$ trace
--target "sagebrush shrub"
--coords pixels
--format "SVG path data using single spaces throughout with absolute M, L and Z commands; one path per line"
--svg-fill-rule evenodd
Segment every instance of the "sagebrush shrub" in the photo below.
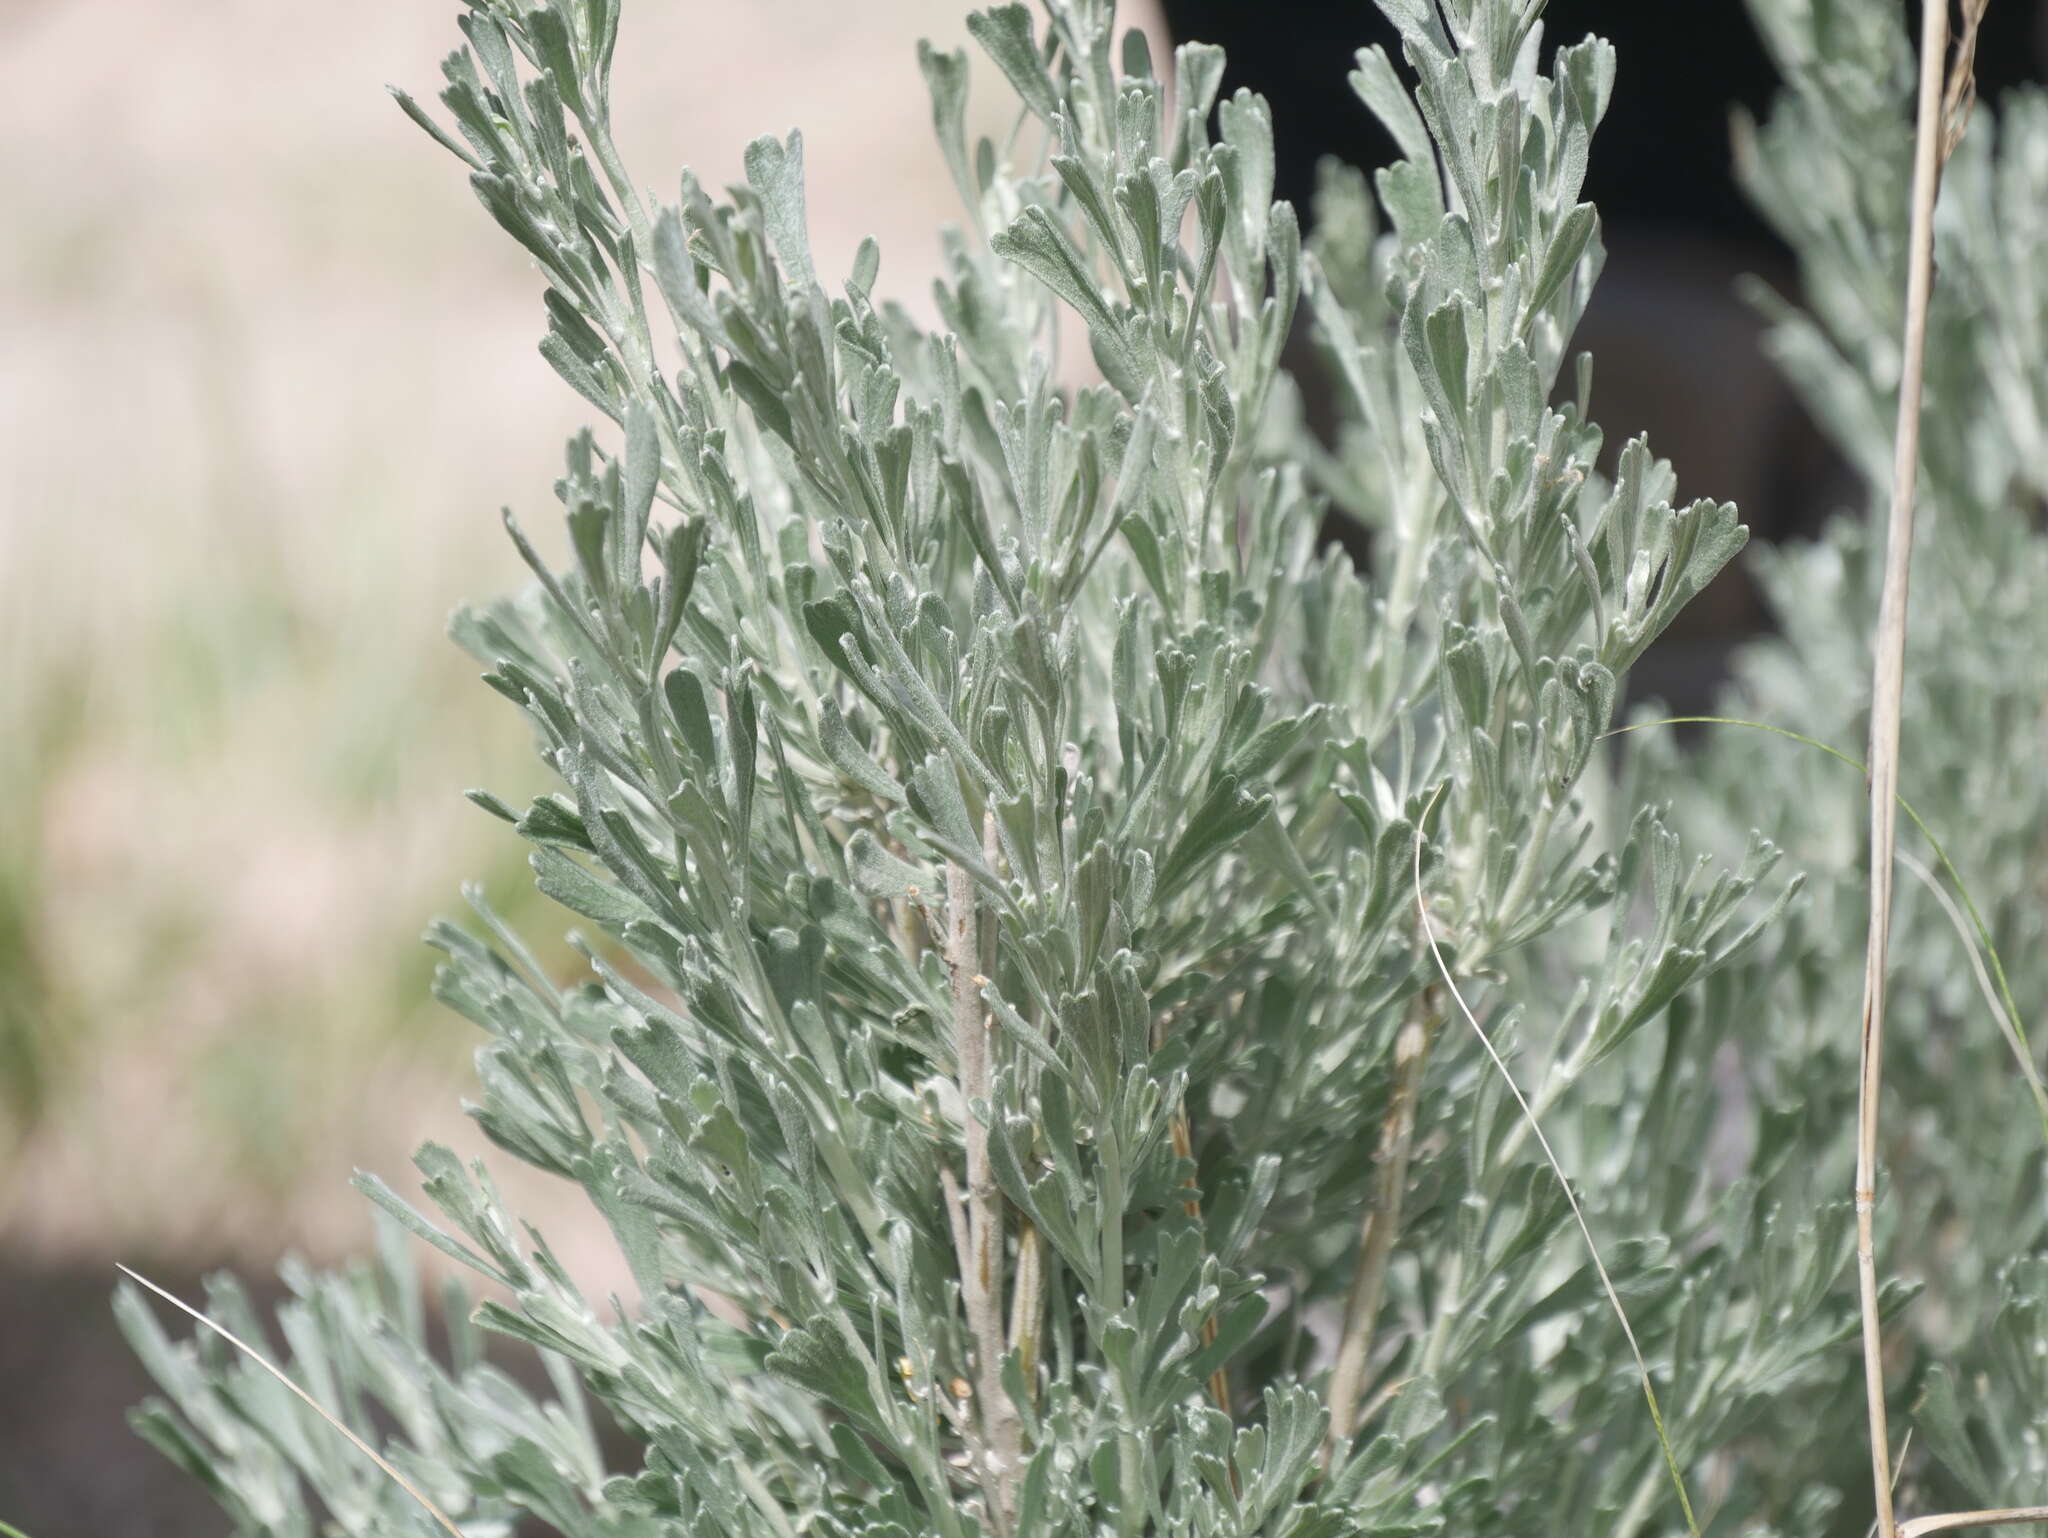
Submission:
M 844 276 L 818 273 L 805 234 L 801 138 L 757 140 L 727 201 L 684 174 L 675 206 L 648 206 L 613 145 L 606 111 L 616 0 L 472 0 L 437 120 L 403 97 L 546 277 L 547 360 L 607 421 L 568 446 L 563 563 L 510 527 L 536 585 L 454 622 L 493 687 L 526 711 L 562 788 L 522 809 L 471 793 L 530 842 L 537 885 L 584 920 L 585 978 L 553 978 L 479 901 L 480 932 L 437 925 L 441 997 L 482 1027 L 480 1125 L 510 1155 L 581 1185 L 617 1235 L 638 1295 L 595 1305 L 476 1168 L 431 1145 L 417 1159 L 436 1218 L 363 1176 L 387 1220 L 379 1265 L 329 1277 L 294 1267 L 280 1319 L 295 1376 L 470 1533 L 537 1523 L 570 1535 L 1508 1534 L 1819 1531 L 1859 1479 L 1845 1149 L 1853 1077 L 1855 774 L 1720 736 L 1698 758 L 1604 743 L 1633 663 L 1744 541 L 1732 506 L 1677 503 L 1672 470 L 1638 441 L 1602 476 L 1589 360 L 1568 350 L 1602 260 L 1582 177 L 1616 64 L 1598 40 L 1546 52 L 1536 0 L 1384 0 L 1407 65 L 1367 49 L 1351 78 L 1402 156 L 1375 178 L 1329 176 L 1311 249 L 1273 187 L 1271 118 L 1254 95 L 1218 100 L 1222 55 L 1185 45 L 1164 80 L 1107 0 L 995 6 L 968 26 L 1021 107 L 1011 150 L 964 138 L 967 56 L 923 50 L 936 132 L 964 202 L 929 332 L 891 302 L 872 243 Z M 1949 235 L 1975 275 L 1948 309 L 1934 415 L 1973 401 L 1928 451 L 1945 595 L 1923 608 L 1931 796 L 2008 956 L 2040 954 L 2029 863 L 1999 837 L 2040 838 L 2043 782 L 2007 728 L 2039 729 L 2038 492 L 2044 287 L 2025 246 L 2047 177 L 2048 116 L 2031 104 L 1956 172 Z M 1899 234 L 1868 215 L 1904 129 L 1898 18 L 1888 0 L 1825 8 L 1868 47 L 1820 50 L 1821 9 L 1757 0 L 1796 89 L 1752 160 L 1751 184 L 1809 263 L 1820 319 L 1784 318 L 1779 348 L 1859 467 L 1885 408 Z M 2040 1247 L 2040 1143 L 1946 924 L 1914 910 L 1900 968 L 1912 1160 L 1931 1178 L 1895 1206 L 1916 1246 L 1970 1225 L 1938 1322 L 1894 1291 L 1902 1338 L 1966 1350 L 1984 1265 Z M 430 1532 L 434 1519 L 269 1377 L 210 1342 L 174 1346 L 128 1293 L 122 1319 L 173 1402 L 140 1411 L 141 1430 L 215 1489 L 240 1534 Z M 1744 667 L 1751 711 L 1851 743 L 1871 559 L 1847 529 L 1775 566 L 1805 606 Z M 1929 1422 L 1950 1475 L 1979 1488 L 2020 1477 L 2040 1452 L 1969 1378 L 1929 1377 Z M 1300 310 L 1331 369 L 1347 420 L 1334 448 L 1308 441 L 1279 355 Z M 449 1361 L 430 1356 L 411 1235 L 481 1275 L 486 1301 L 446 1288 Z M 1612 1273 L 1611 1300 L 1503 1068 L 1524 1088 Z M 532 1346 L 552 1388 L 545 1397 L 485 1360 L 478 1325 Z M 2040 1268 L 2016 1264 L 1999 1330 L 2039 1330 Z M 1363 525 L 1368 570 L 1317 543 L 1326 505 Z M 1818 904 L 1776 871 L 1781 844 L 1824 874 Z M 225 1281 L 213 1311 L 251 1339 L 260 1327 Z M 2014 607 L 1995 637 L 1971 620 L 1987 590 Z M 1983 820 L 1998 769 L 2026 784 Z M 1654 1414 L 1616 1300 L 1650 1367 Z

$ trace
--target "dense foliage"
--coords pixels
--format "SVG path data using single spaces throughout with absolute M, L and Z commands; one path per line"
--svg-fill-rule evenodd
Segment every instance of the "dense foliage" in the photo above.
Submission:
M 1402 156 L 1374 179 L 1332 173 L 1311 250 L 1273 189 L 1271 118 L 1252 95 L 1217 100 L 1222 56 L 1185 45 L 1164 80 L 1107 0 L 995 6 L 969 28 L 1022 107 L 1011 150 L 965 139 L 966 55 L 922 51 L 940 145 L 965 203 L 930 332 L 887 301 L 875 247 L 829 284 L 805 236 L 802 139 L 756 141 L 727 201 L 685 176 L 674 206 L 648 207 L 613 146 L 606 107 L 616 0 L 472 0 L 437 120 L 403 97 L 546 277 L 547 360 L 608 422 L 568 446 L 559 563 L 510 525 L 536 585 L 455 622 L 563 785 L 524 809 L 471 793 L 530 842 L 538 886 L 585 921 L 586 978 L 551 978 L 493 913 L 435 930 L 442 997 L 482 1028 L 480 1125 L 507 1154 L 581 1185 L 616 1234 L 639 1295 L 598 1306 L 473 1166 L 421 1150 L 431 1217 L 366 1176 L 388 1220 L 380 1264 L 338 1277 L 295 1271 L 281 1321 L 294 1375 L 474 1534 L 536 1520 L 568 1535 L 1512 1534 L 1820 1531 L 1859 1480 L 1846 1162 L 1859 949 L 1859 776 L 1827 757 L 1726 727 L 1693 757 L 1647 737 L 1604 746 L 1632 664 L 1744 542 L 1732 506 L 1677 502 L 1673 473 L 1638 441 L 1600 475 L 1590 361 L 1567 351 L 1602 261 L 1581 183 L 1616 61 L 1598 40 L 1547 49 L 1535 0 L 1384 0 L 1407 66 L 1368 49 L 1352 80 Z M 1909 788 L 1965 873 L 2022 999 L 2041 994 L 2042 466 L 2048 293 L 2031 228 L 2048 204 L 2048 109 L 2028 101 L 1973 137 L 1949 188 Z M 1989 1501 L 2042 1474 L 2043 1334 L 2041 1134 L 1938 877 L 1901 920 L 1893 1261 L 1941 1285 L 1891 1293 L 1939 1472 Z M 1752 189 L 1806 261 L 1816 315 L 1784 314 L 1778 350 L 1856 467 L 1884 482 L 1910 60 L 1890 1 L 1757 3 L 1793 91 L 1749 158 Z M 253 1364 L 167 1340 L 132 1293 L 121 1315 L 169 1397 L 138 1422 L 253 1534 L 429 1532 L 431 1517 Z M 1787 633 L 1745 661 L 1742 710 L 1850 747 L 1875 578 L 1861 524 L 1770 563 Z M 1305 445 L 1280 347 L 1298 321 L 1312 329 L 1345 403 L 1335 448 Z M 486 1301 L 446 1288 L 447 1363 L 432 1356 L 410 1234 L 479 1274 Z M 1524 1090 L 1608 1263 L 1607 1289 L 1506 1073 Z M 550 1390 L 487 1363 L 477 1325 L 533 1346 Z M 1363 525 L 1368 570 L 1317 545 L 1326 504 Z M 248 1339 L 263 1332 L 226 1282 L 213 1309 Z

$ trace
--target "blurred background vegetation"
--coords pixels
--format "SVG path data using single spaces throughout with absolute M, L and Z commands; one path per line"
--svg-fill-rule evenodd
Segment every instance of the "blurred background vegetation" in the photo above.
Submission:
M 459 799 L 465 784 L 522 792 L 537 776 L 519 727 L 440 632 L 452 604 L 520 581 L 494 514 L 506 502 L 536 513 L 584 410 L 537 357 L 539 281 L 463 189 L 457 169 L 402 118 L 379 87 L 390 79 L 430 96 L 437 58 L 457 40 L 451 6 L 391 0 L 334 13 L 236 0 L 173 8 L 89 1 L 14 10 L 0 63 L 0 129 L 36 151 L 6 157 L 0 187 L 16 235 L 0 257 L 0 419 L 9 448 L 0 551 L 0 777 L 0 1232 L 10 1253 L 84 1260 L 163 1249 L 267 1259 L 290 1242 L 329 1252 L 365 1231 L 343 1179 L 351 1163 L 389 1161 L 446 1118 L 471 1043 L 428 999 L 420 927 L 472 875 L 515 908 L 526 888 L 521 851 Z M 738 6 L 645 5 L 633 14 L 620 109 L 639 162 L 734 178 L 747 137 L 800 121 L 809 141 L 821 260 L 842 264 L 873 227 L 900 293 L 924 291 L 952 196 L 930 141 L 913 40 L 962 32 L 954 0 L 894 0 L 870 8 L 765 0 Z
M 521 846 L 459 796 L 485 784 L 517 802 L 540 782 L 522 727 L 440 632 L 452 604 L 520 582 L 494 514 L 509 502 L 537 528 L 565 437 L 588 414 L 538 358 L 539 282 L 380 87 L 389 80 L 428 96 L 454 33 L 454 0 L 365 0 L 342 11 L 262 0 L 19 0 L 0 10 L 0 338 L 0 1182 L 0 1516 L 39 1538 L 217 1531 L 212 1508 L 126 1433 L 120 1415 L 142 1388 L 106 1311 L 115 1258 L 181 1285 L 223 1263 L 260 1278 L 288 1248 L 327 1260 L 364 1247 L 369 1214 L 345 1183 L 355 1165 L 397 1175 L 422 1137 L 481 1146 L 460 1115 L 471 1033 L 430 999 L 421 928 L 473 878 L 538 940 L 564 927 L 529 898 Z M 1557 0 L 1553 35 L 1606 31 L 1622 48 L 1622 81 L 1593 168 L 1614 259 L 1588 328 L 1615 443 L 1645 426 L 1691 486 L 1738 499 L 1765 533 L 1807 528 L 1848 498 L 1760 355 L 1734 277 L 1781 261 L 1725 184 L 1726 108 L 1771 89 L 1743 21 L 1639 0 Z M 842 271 L 862 234 L 881 240 L 884 289 L 920 309 L 954 199 L 931 139 L 913 43 L 962 36 L 960 0 L 638 0 L 621 46 L 619 115 L 631 162 L 733 180 L 749 136 L 803 126 L 819 265 Z M 1352 48 L 1379 35 L 1367 0 L 1169 1 L 1173 27 L 1233 48 L 1233 78 L 1273 97 L 1287 194 L 1302 197 L 1322 152 L 1378 158 L 1342 83 Z M 1664 656 L 1663 693 L 1695 700 L 1754 609 L 1738 580 Z M 2036 69 L 2041 5 L 1993 6 L 1985 89 Z M 574 1255 L 594 1216 L 529 1179 L 515 1200 Z

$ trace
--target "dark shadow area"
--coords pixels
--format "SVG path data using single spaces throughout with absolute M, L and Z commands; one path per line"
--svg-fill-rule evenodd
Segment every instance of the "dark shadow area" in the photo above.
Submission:
M 32 1538 L 205 1538 L 228 1531 L 227 1518 L 198 1482 L 184 1476 L 128 1428 L 127 1412 L 146 1398 L 162 1396 L 118 1331 L 111 1308 L 117 1273 L 83 1269 L 14 1269 L 0 1264 L 0 1518 Z M 232 1267 L 271 1335 L 263 1344 L 273 1362 L 283 1359 L 273 1311 L 290 1293 L 265 1267 Z M 536 1354 L 499 1337 L 485 1337 L 488 1360 L 544 1401 L 554 1395 Z M 205 1277 L 187 1260 L 136 1261 L 136 1269 L 186 1301 L 203 1304 Z M 611 1469 L 634 1468 L 637 1449 L 594 1400 L 589 1408 Z M 158 1300 L 151 1305 L 174 1340 L 185 1340 L 200 1328 Z M 447 1362 L 447 1341 L 429 1301 L 428 1344 L 437 1359 Z M 554 1530 L 535 1518 L 520 1523 L 517 1538 L 543 1538 Z
M 118 1275 L 107 1270 L 0 1268 L 0 1517 L 33 1538 L 186 1538 L 226 1532 L 226 1518 L 197 1482 L 185 1478 L 128 1429 L 126 1412 L 154 1388 L 115 1326 L 110 1303 Z M 189 1262 L 136 1260 L 137 1268 L 182 1297 L 198 1297 L 203 1289 Z M 268 1309 L 284 1294 L 275 1279 L 252 1273 L 245 1280 L 258 1307 Z

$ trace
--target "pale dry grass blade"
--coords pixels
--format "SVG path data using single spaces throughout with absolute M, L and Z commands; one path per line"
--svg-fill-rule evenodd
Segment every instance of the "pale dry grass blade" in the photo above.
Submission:
M 1929 1516 L 1909 1520 L 1898 1527 L 1899 1538 L 1922 1538 L 1926 1535 L 1967 1529 L 2017 1525 L 2048 1521 L 2048 1506 L 1986 1510 Z
M 265 1356 L 204 1313 L 126 1265 L 117 1263 L 117 1270 L 212 1331 L 276 1379 L 326 1421 L 429 1514 L 453 1538 L 464 1538 L 462 1531 L 423 1492 L 361 1438 Z
M 1577 1196 L 1540 1123 L 1506 1063 L 1463 996 L 1445 960 L 1428 910 L 1421 877 L 1422 830 L 1445 788 L 1440 785 L 1418 820 L 1412 876 L 1415 898 L 1423 935 L 1436 967 L 1453 1000 L 1507 1086 L 1562 1189 L 1608 1301 L 1620 1325 L 1637 1368 L 1644 1396 L 1670 1479 L 1677 1494 L 1690 1538 L 1700 1538 L 1700 1529 L 1663 1420 L 1647 1361 L 1609 1274 Z

